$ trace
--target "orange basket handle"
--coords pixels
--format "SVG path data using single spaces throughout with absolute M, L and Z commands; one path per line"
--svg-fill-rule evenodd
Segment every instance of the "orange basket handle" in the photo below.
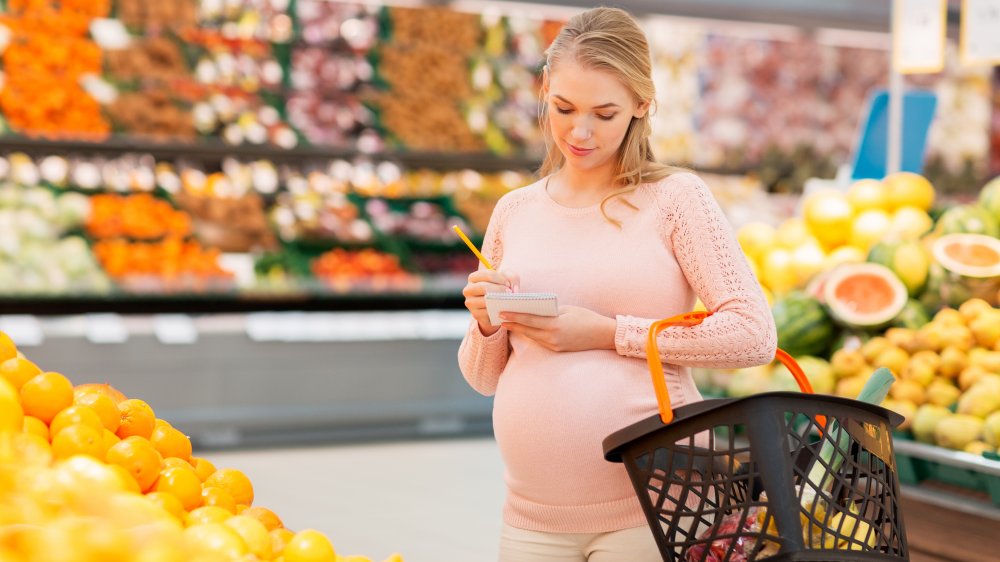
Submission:
M 713 313 L 704 311 L 686 313 L 654 322 L 650 327 L 648 334 L 647 349 L 647 359 L 658 404 L 661 421 L 665 424 L 671 423 L 674 417 L 669 392 L 667 388 L 663 366 L 659 356 L 657 337 L 660 332 L 671 326 L 694 326 L 699 324 Z M 813 394 L 814 392 L 810 382 L 796 361 L 784 350 L 778 349 L 775 357 L 789 369 L 803 393 Z M 817 423 L 824 417 L 817 415 Z M 824 418 L 819 427 L 825 427 Z

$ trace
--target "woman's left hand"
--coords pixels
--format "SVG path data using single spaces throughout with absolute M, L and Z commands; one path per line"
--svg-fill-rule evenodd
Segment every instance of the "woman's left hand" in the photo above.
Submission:
M 580 351 L 596 349 L 615 349 L 615 333 L 617 324 L 615 319 L 604 316 L 585 308 L 573 306 L 560 306 L 558 316 L 552 317 L 521 313 L 506 312 L 501 314 L 502 326 L 510 332 L 532 339 L 542 346 L 553 351 Z

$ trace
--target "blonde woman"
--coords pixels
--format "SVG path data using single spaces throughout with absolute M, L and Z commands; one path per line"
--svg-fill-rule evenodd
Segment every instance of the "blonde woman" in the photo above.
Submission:
M 627 12 L 601 7 L 572 17 L 548 50 L 541 94 L 540 123 L 547 138 L 547 155 L 537 182 L 505 195 L 496 206 L 485 236 L 484 253 L 497 269 L 472 272 L 463 293 L 472 318 L 457 359 L 467 383 L 483 395 L 494 395 L 494 431 L 505 465 L 506 494 L 499 557 L 504 562 L 564 561 L 635 562 L 662 560 L 623 465 L 604 461 L 601 441 L 611 433 L 658 412 L 645 359 L 645 338 L 652 321 L 692 310 L 697 296 L 715 314 L 696 327 L 667 329 L 660 337 L 660 348 L 673 403 L 679 405 L 702 399 L 688 371 L 692 366 L 743 367 L 771 362 L 777 349 L 775 327 L 765 299 L 721 211 L 704 182 L 694 174 L 657 163 L 650 149 L 650 111 L 655 96 L 649 51 L 645 35 Z M 557 293 L 560 306 L 558 317 L 508 313 L 500 327 L 490 325 L 483 295 L 508 289 Z

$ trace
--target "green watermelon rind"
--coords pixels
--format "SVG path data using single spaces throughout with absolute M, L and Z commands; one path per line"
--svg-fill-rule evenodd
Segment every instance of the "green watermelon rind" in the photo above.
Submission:
M 905 307 L 908 299 L 907 288 L 892 270 L 883 265 L 875 263 L 861 263 L 859 264 L 842 264 L 831 271 L 824 287 L 824 302 L 830 316 L 836 323 L 848 328 L 868 330 L 877 329 L 888 326 Z M 896 297 L 879 313 L 868 313 L 865 317 L 848 309 L 846 304 L 842 303 L 837 299 L 836 290 L 841 283 L 852 275 L 858 274 L 875 275 L 882 277 L 893 289 Z
M 978 199 L 978 204 L 983 208 L 993 215 L 997 222 L 1000 223 L 1000 175 L 986 184 L 980 192 Z
M 806 355 L 822 355 L 829 347 L 835 336 L 836 327 L 824 308 L 817 299 L 811 297 L 800 291 L 791 291 L 773 305 L 772 310 L 778 334 L 778 347 L 793 356 Z
M 980 234 L 997 238 L 1000 234 L 1000 225 L 997 218 L 988 209 L 976 204 L 967 204 L 954 207 L 944 212 L 938 220 L 935 229 L 937 234 L 942 235 L 962 233 L 975 234 Z

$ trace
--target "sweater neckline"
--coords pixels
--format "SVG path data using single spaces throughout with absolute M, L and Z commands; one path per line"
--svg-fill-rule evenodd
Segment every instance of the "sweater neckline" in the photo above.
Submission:
M 592 205 L 581 207 L 571 207 L 558 203 L 550 194 L 547 189 L 551 178 L 551 174 L 546 176 L 541 186 L 542 195 L 549 207 L 563 214 L 572 215 L 577 215 L 590 214 L 600 210 L 601 203 L 592 204 Z

